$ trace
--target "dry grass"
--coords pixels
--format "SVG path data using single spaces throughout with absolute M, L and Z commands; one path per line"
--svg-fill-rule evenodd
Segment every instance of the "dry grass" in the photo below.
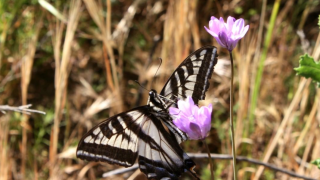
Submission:
M 320 157 L 320 107 L 319 103 L 320 92 L 310 80 L 296 76 L 292 68 L 298 66 L 299 56 L 307 52 L 318 60 L 320 55 L 320 38 L 317 17 L 319 13 L 319 3 L 311 0 L 306 2 L 290 0 L 282 2 L 275 23 L 267 53 L 254 121 L 254 130 L 250 135 L 248 119 L 252 93 L 258 66 L 270 19 L 273 3 L 263 0 L 252 2 L 232 0 L 228 1 L 195 1 L 173 0 L 150 1 L 142 0 L 130 1 L 72 0 L 65 2 L 59 1 L 49 2 L 56 11 L 49 11 L 35 2 L 20 1 L 16 3 L 6 0 L 0 0 L 0 105 L 15 106 L 33 104 L 33 109 L 45 111 L 46 115 L 22 115 L 18 113 L 9 112 L 0 115 L 0 179 L 94 179 L 101 178 L 103 173 L 119 168 L 111 164 L 92 162 L 85 162 L 76 158 L 75 151 L 78 142 L 84 133 L 99 122 L 117 113 L 146 103 L 149 94 L 133 81 L 137 80 L 148 89 L 154 88 L 159 91 L 171 73 L 191 51 L 208 44 L 217 46 L 219 50 L 219 61 L 215 69 L 206 98 L 201 104 L 213 103 L 213 128 L 207 140 L 212 153 L 231 154 L 228 113 L 230 68 L 227 51 L 218 46 L 214 39 L 202 27 L 207 26 L 210 16 L 222 16 L 226 19 L 228 15 L 244 18 L 250 25 L 250 30 L 234 51 L 235 65 L 235 97 L 236 147 L 239 155 L 261 160 L 309 177 L 320 178 L 320 170 L 308 162 Z M 294 179 L 287 175 L 245 162 L 238 162 L 238 179 Z M 232 179 L 231 161 L 215 160 L 215 179 Z M 196 153 L 205 152 L 204 146 L 196 141 L 188 141 L 183 144 L 184 151 Z M 206 160 L 197 159 L 197 171 L 203 179 L 208 179 L 209 171 Z M 114 176 L 105 179 L 139 179 L 139 171 Z M 158 57 L 164 60 L 156 77 L 155 72 L 159 64 Z M 57 12 L 57 17 L 49 12 Z M 304 32 L 298 35 L 297 30 Z

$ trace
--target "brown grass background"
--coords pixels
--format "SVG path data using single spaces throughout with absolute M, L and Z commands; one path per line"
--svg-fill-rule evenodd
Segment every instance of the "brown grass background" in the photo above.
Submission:
M 214 45 L 218 47 L 219 57 L 206 98 L 200 105 L 213 104 L 212 130 L 206 140 L 212 153 L 231 154 L 231 145 L 229 131 L 229 98 L 230 63 L 227 51 L 219 46 L 213 38 L 202 27 L 207 26 L 211 16 L 226 18 L 232 16 L 245 19 L 250 26 L 249 32 L 238 44 L 233 53 L 235 61 L 235 103 L 234 107 L 237 154 L 263 161 L 308 177 L 320 179 L 320 170 L 309 162 L 320 157 L 320 113 L 319 91 L 314 83 L 307 79 L 296 76 L 293 68 L 298 66 L 299 56 L 308 53 L 318 61 L 320 52 L 318 18 L 320 11 L 319 1 L 307 0 L 268 1 L 234 0 L 221 1 L 181 0 L 161 0 L 157 1 L 137 0 L 112 0 L 26 1 L 0 0 L 0 105 L 15 106 L 33 104 L 33 109 L 45 111 L 47 115 L 35 114 L 29 115 L 8 111 L 4 114 L 0 114 L 0 179 L 102 179 L 102 174 L 121 167 L 105 163 L 85 162 L 76 158 L 75 153 L 76 146 L 82 135 L 95 125 L 110 116 L 146 103 L 149 94 L 137 84 L 136 80 L 147 89 L 155 89 L 159 91 L 173 71 L 191 52 L 205 45 Z M 248 134 L 248 116 L 251 96 L 273 6 L 276 2 L 281 2 L 279 8 L 267 53 L 254 121 L 254 131 Z M 295 179 L 287 175 L 246 162 L 238 161 L 237 166 L 239 179 Z M 231 160 L 214 160 L 215 179 L 232 179 Z M 196 170 L 202 179 L 209 179 L 210 175 L 207 159 L 195 159 L 197 166 Z M 205 153 L 204 145 L 197 141 L 188 141 L 181 144 L 186 152 Z M 137 172 L 129 171 L 106 179 L 142 179 Z M 158 57 L 163 61 L 159 72 L 155 75 L 159 62 Z M 57 12 L 49 10 L 48 2 Z M 190 179 L 187 174 L 181 179 Z

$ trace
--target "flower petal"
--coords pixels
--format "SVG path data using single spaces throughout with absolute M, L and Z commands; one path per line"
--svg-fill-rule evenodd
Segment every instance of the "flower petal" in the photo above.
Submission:
M 172 115 L 177 115 L 181 112 L 180 111 L 179 109 L 174 107 L 170 107 L 169 109 L 169 113 Z
M 211 20 L 213 20 L 218 19 L 216 17 L 212 16 L 211 15 Z
M 189 114 L 190 110 L 190 105 L 186 102 L 182 100 L 179 100 L 178 103 L 178 108 L 184 113 L 185 113 Z
M 241 17 L 240 19 L 236 20 L 233 27 L 231 28 L 233 29 L 229 29 L 233 31 L 231 32 L 236 35 L 240 34 L 240 33 L 244 26 L 244 21 Z
M 216 33 L 212 31 L 205 26 L 204 27 L 208 33 L 212 35 L 213 37 L 217 37 L 219 35 L 216 34 L 214 34 Z
M 228 47 L 229 49 L 228 43 L 229 45 L 229 38 L 225 31 L 221 31 L 219 34 L 219 39 L 221 43 L 220 45 L 227 48 L 229 51 Z
M 189 137 L 190 139 L 194 139 L 195 140 L 205 138 L 203 137 L 202 136 L 201 130 L 198 124 L 194 123 L 190 123 L 190 130 L 192 130 L 188 133 L 190 134 Z
M 229 16 L 227 20 L 227 29 L 228 31 L 232 31 L 234 25 L 235 19 L 234 17 Z
M 240 33 L 243 38 L 249 29 L 249 25 L 246 25 L 242 30 Z
M 184 119 L 177 118 L 173 120 L 174 125 L 180 129 L 181 130 L 185 132 L 189 130 L 188 125 L 189 127 L 188 121 L 182 120 Z
M 203 133 L 206 135 L 210 130 L 211 128 L 211 119 L 212 109 L 212 105 L 210 104 L 207 106 L 205 106 L 201 107 L 199 112 L 200 112 L 202 120 Z

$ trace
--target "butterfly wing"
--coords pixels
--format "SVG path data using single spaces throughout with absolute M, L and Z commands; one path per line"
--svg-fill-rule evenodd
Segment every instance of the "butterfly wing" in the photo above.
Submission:
M 183 172 L 190 171 L 193 176 L 197 178 L 196 174 L 192 170 L 195 164 L 180 147 L 170 130 L 166 129 L 162 122 L 150 106 L 142 106 L 114 116 L 92 128 L 81 140 L 78 146 L 76 154 L 78 158 L 91 161 L 104 161 L 113 164 L 117 164 L 128 167 L 133 165 L 136 159 L 138 158 L 140 170 L 144 172 L 149 179 L 177 179 Z
M 213 46 L 206 46 L 197 50 L 188 56 L 179 66 L 173 73 L 165 85 L 160 93 L 160 95 L 164 96 L 172 100 L 184 99 L 188 96 L 191 96 L 196 104 L 199 102 L 197 101 L 205 99 L 205 93 L 209 87 L 209 82 L 207 81 L 211 78 L 214 67 L 217 62 L 217 48 Z
M 141 130 L 141 126 L 145 123 L 147 117 L 143 112 L 148 106 L 143 106 L 133 109 L 133 110 L 116 115 L 99 124 L 86 133 L 80 141 L 78 145 L 77 152 L 77 157 L 81 159 L 92 161 L 102 161 L 107 162 L 113 164 L 118 164 L 127 167 L 132 166 L 137 159 L 138 153 L 139 134 Z
M 155 115 L 151 114 L 150 121 L 146 121 L 142 127 L 142 130 L 139 136 L 141 139 L 139 143 L 138 161 L 140 170 L 146 174 L 149 179 L 154 179 L 158 180 L 163 179 L 177 179 L 183 172 L 189 171 L 194 178 L 199 179 L 193 170 L 195 164 L 181 148 L 170 130 L 164 128 L 163 120 L 157 119 L 162 117 L 160 116 L 156 117 Z

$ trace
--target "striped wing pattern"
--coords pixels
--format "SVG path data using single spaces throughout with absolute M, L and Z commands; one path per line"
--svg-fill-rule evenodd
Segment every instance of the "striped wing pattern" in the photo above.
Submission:
M 185 99 L 187 96 L 191 96 L 196 104 L 198 104 L 198 101 L 205 99 L 205 93 L 209 87 L 209 82 L 207 81 L 211 78 L 214 67 L 217 62 L 217 48 L 213 46 L 206 46 L 197 50 L 188 56 L 179 66 L 173 73 L 163 88 L 160 94 L 161 95 L 173 100 L 181 99 Z
M 157 180 L 166 179 L 177 179 L 183 173 L 189 170 L 196 179 L 197 175 L 190 170 L 196 165 L 183 151 L 176 140 L 170 130 L 165 128 L 161 120 L 156 117 L 157 112 L 153 111 L 152 107 L 148 106 L 142 106 L 121 114 L 112 117 L 93 128 L 83 137 L 78 146 L 77 153 L 77 157 L 85 160 L 94 161 L 104 161 L 113 164 L 118 164 L 127 167 L 132 166 L 138 157 L 139 166 L 140 170 L 145 173 L 148 178 Z
M 104 121 L 93 128 L 83 136 L 79 143 L 77 150 L 77 157 L 83 159 L 91 161 L 104 161 L 113 164 L 118 164 L 127 167 L 132 166 L 135 162 L 137 158 L 139 149 L 138 145 L 140 140 L 138 136 L 141 128 L 148 118 L 146 117 L 145 112 L 148 106 L 143 106 L 133 109 L 133 110 L 116 115 Z
M 166 130 L 162 120 L 156 118 L 157 112 L 151 116 L 149 121 L 145 122 L 139 135 L 142 141 L 139 144 L 139 154 L 138 158 L 139 166 L 140 170 L 146 174 L 149 179 L 163 180 L 168 179 L 177 179 L 184 172 L 188 171 L 197 179 L 198 179 L 196 175 L 192 170 L 195 166 L 195 164 L 187 155 L 181 148 L 176 140 L 173 136 L 172 131 Z

